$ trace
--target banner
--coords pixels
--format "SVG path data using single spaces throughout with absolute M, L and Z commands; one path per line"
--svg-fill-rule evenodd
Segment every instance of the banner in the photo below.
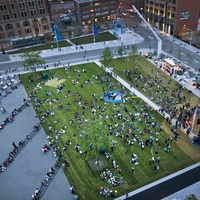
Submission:
M 62 37 L 58 29 L 58 26 L 54 26 L 55 40 L 58 42 L 62 40 Z
M 93 24 L 93 33 L 96 38 L 98 35 L 98 29 L 96 25 L 97 24 Z

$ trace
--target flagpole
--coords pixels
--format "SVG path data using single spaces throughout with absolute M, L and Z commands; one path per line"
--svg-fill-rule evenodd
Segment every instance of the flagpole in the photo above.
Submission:
M 57 47 L 59 49 L 58 36 L 57 38 L 56 29 L 55 31 L 56 26 L 54 26 L 54 30 L 56 39 Z
M 95 44 L 96 40 L 94 30 L 94 18 L 92 21 L 93 34 L 93 41 Z

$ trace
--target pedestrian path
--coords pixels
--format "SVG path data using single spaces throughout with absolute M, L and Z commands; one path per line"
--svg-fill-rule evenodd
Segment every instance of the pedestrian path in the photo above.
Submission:
M 71 41 L 67 40 L 73 46 L 58 48 L 50 49 L 41 51 L 41 57 L 45 58 L 48 57 L 56 56 L 60 55 L 71 54 L 79 52 L 80 53 L 84 53 L 86 49 L 86 51 L 94 50 L 98 50 L 103 49 L 108 46 L 109 47 L 118 47 L 121 45 L 128 45 L 135 44 L 143 42 L 144 38 L 139 35 L 135 33 L 131 30 L 128 30 L 123 34 L 120 33 L 120 30 L 117 31 L 118 37 L 118 39 L 104 42 L 98 42 L 80 45 L 74 45 Z M 22 58 L 19 56 L 22 54 L 12 54 L 14 55 L 9 55 L 10 61 L 14 62 L 18 61 L 22 61 Z M 111 29 L 109 32 L 113 32 Z
M 46 135 L 42 127 L 33 138 L 27 144 L 20 152 L 13 162 L 9 166 L 0 176 L 0 200 L 5 200 L 16 199 L 14 200 L 30 199 L 36 188 L 40 186 L 41 181 L 45 174 L 52 165 L 54 167 L 55 159 L 50 151 L 44 154 L 41 149 L 44 144 L 48 143 Z M 21 140 L 22 138 L 26 138 L 27 134 L 31 132 L 35 124 L 40 122 L 36 116 L 33 106 L 29 106 L 15 118 L 14 122 L 11 123 L 0 131 L 0 161 L 4 162 L 3 159 L 12 150 L 12 146 L 13 140 L 17 145 Z M 73 200 L 74 198 L 69 189 L 69 183 L 62 169 L 60 169 L 48 187 L 46 191 L 43 195 L 41 199 L 45 200 L 48 199 L 62 199 Z M 2 99 L 1 106 L 5 107 L 8 113 L 9 113 L 15 108 L 22 102 L 24 98 L 27 99 L 27 94 L 23 86 L 21 84 L 18 89 L 13 91 L 7 98 Z M 5 115 L 0 115 L 0 119 L 4 119 Z

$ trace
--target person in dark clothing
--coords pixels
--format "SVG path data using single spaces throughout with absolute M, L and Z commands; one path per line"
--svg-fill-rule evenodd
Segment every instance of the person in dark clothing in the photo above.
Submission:
M 15 150 L 16 148 L 17 150 L 17 147 L 14 141 L 12 144 Z

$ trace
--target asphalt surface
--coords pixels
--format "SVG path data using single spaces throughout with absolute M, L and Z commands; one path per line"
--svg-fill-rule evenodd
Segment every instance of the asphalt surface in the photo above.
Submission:
M 155 186 L 137 194 L 128 198 L 130 200 L 147 200 L 151 199 L 155 200 L 159 200 L 176 192 L 193 184 L 199 181 L 200 181 L 200 166 L 196 168 L 195 168 L 173 178 L 167 181 L 161 183 Z

